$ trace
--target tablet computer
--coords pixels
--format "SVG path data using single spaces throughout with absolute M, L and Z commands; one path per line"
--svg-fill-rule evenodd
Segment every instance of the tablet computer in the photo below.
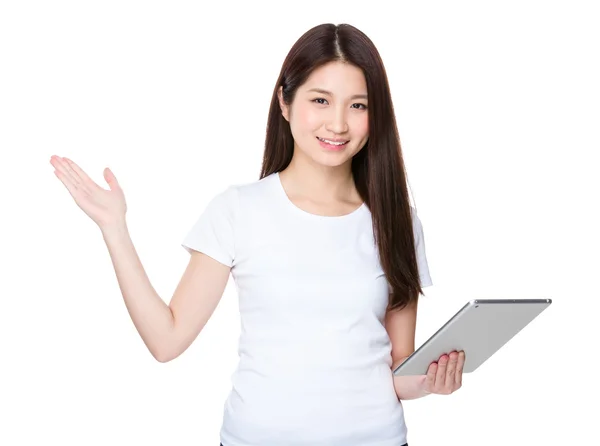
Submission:
M 436 361 L 444 354 L 448 354 L 453 351 L 465 351 L 465 361 L 463 373 L 470 373 L 475 370 L 512 338 L 552 303 L 552 299 L 509 299 L 493 300 L 479 299 L 470 301 L 461 309 L 419 348 L 393 371 L 395 376 L 426 375 L 431 363 Z

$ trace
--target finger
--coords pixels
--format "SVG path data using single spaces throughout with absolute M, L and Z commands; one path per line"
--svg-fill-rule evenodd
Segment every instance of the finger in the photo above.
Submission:
M 111 190 L 117 190 L 121 189 L 120 185 L 114 174 L 111 169 L 107 167 L 104 171 L 104 176 Z
M 52 165 L 61 173 L 63 177 L 69 179 L 72 186 L 73 187 L 77 188 L 78 181 L 74 178 L 72 174 L 68 171 L 66 163 L 62 158 L 57 156 L 52 156 L 51 161 Z
M 68 175 L 60 170 L 58 170 L 58 169 L 54 171 L 55 175 L 60 179 L 63 184 L 67 189 L 73 198 L 78 194 L 78 192 L 77 188 Z
M 85 179 L 80 176 L 73 168 L 74 164 L 73 162 L 69 160 L 65 157 L 62 158 L 67 171 L 73 179 L 78 189 L 85 191 L 86 194 L 90 195 L 92 191 L 92 188 L 90 184 L 88 184 L 92 182 L 86 174 L 85 176 L 90 181 L 85 181 Z M 81 169 L 79 169 L 82 173 Z
M 78 165 L 71 160 L 65 157 L 63 157 L 67 167 L 72 174 L 72 175 L 76 176 L 79 181 L 84 185 L 88 187 L 99 187 Z
M 429 366 L 426 378 L 426 388 L 431 392 L 433 392 L 435 385 L 436 371 L 437 373 L 438 364 L 434 362 Z
M 458 356 L 458 360 L 455 375 L 456 373 L 456 380 L 458 387 L 462 386 L 462 378 L 464 366 L 466 358 L 466 355 L 464 351 L 460 351 Z
M 455 391 L 458 388 L 456 382 L 456 368 L 458 364 L 458 352 L 454 351 L 455 352 L 450 353 L 450 357 L 448 361 L 448 367 L 446 370 L 446 388 L 450 393 Z
M 436 388 L 439 391 L 445 387 L 445 380 L 446 372 L 448 361 L 448 355 L 442 355 L 438 362 L 438 367 L 435 380 Z
M 456 374 L 456 370 L 458 359 L 458 353 L 455 351 L 450 353 L 445 378 L 446 389 L 450 391 L 454 391 L 455 389 Z

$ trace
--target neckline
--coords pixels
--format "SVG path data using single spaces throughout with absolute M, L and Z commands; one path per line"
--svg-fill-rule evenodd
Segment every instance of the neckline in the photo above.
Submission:
M 347 214 L 336 216 L 329 216 L 314 214 L 306 211 L 300 208 L 294 204 L 288 196 L 284 188 L 280 178 L 279 172 L 274 172 L 274 179 L 277 184 L 277 188 L 283 200 L 286 204 L 288 208 L 290 208 L 295 212 L 308 217 L 315 219 L 331 221 L 335 221 L 347 219 L 352 217 L 361 213 L 367 209 L 366 203 L 364 202 L 357 208 L 351 212 Z

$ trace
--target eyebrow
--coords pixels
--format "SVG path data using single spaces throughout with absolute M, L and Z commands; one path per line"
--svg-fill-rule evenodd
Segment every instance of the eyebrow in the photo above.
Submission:
M 314 88 L 307 91 L 310 92 L 315 92 L 331 96 L 334 94 L 326 90 L 318 88 Z M 368 96 L 365 94 L 358 94 L 350 97 L 350 99 L 368 99 Z

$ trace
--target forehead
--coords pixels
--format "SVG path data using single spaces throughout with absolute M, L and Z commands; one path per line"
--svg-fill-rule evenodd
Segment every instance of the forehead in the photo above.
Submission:
M 306 81 L 300 88 L 303 92 L 307 92 L 312 89 L 319 89 L 331 92 L 334 96 L 345 97 L 356 95 L 367 94 L 367 87 L 365 78 L 361 69 L 351 64 L 339 62 L 331 62 L 314 70 Z

